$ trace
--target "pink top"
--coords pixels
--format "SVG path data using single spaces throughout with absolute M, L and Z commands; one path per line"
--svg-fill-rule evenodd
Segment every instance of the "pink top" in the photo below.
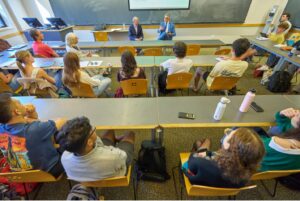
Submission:
M 35 55 L 40 55 L 44 56 L 48 58 L 53 57 L 54 51 L 51 47 L 46 44 L 45 44 L 42 42 L 34 41 L 32 45 L 33 51 Z

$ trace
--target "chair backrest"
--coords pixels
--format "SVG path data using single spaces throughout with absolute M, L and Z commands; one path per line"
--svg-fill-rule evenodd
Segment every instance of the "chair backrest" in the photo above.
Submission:
M 248 187 L 236 188 L 222 188 L 206 186 L 198 185 L 192 185 L 187 177 L 184 174 L 184 180 L 188 196 L 232 196 L 237 195 L 240 191 L 247 190 L 251 189 L 256 188 L 256 185 L 246 186 Z M 181 164 L 185 163 L 188 160 L 190 153 L 180 153 L 180 156 Z
M 145 49 L 143 50 L 144 56 L 162 56 L 163 54 L 163 52 L 161 48 L 147 48 L 149 49 Z
M 108 41 L 109 39 L 108 34 L 109 33 L 100 31 L 98 32 L 93 32 L 95 41 Z
M 215 51 L 214 55 L 229 55 L 231 53 L 231 49 L 227 48 L 223 49 L 222 49 Z
M 286 176 L 297 173 L 300 173 L 300 170 L 277 170 L 275 171 L 271 171 L 259 172 L 252 175 L 251 180 L 264 180 L 273 179 Z
M 167 84 L 166 89 L 185 89 L 189 88 L 191 79 L 192 79 L 192 74 L 190 73 L 175 73 L 177 74 L 168 75 L 167 78 Z
M 122 90 L 123 90 L 123 94 L 126 96 L 133 95 L 146 95 L 147 93 L 147 79 L 129 79 L 120 82 Z
M 93 90 L 91 86 L 91 85 L 85 83 L 81 83 L 81 82 L 76 86 L 72 86 L 74 87 L 67 86 L 70 90 L 72 93 L 72 97 L 77 97 L 92 98 L 96 98 L 96 95 L 95 95 Z
M 195 55 L 199 55 L 201 46 L 200 45 L 190 44 L 192 45 L 187 45 L 187 51 L 186 55 L 190 56 Z
M 0 81 L 0 93 L 9 92 L 9 93 L 13 93 L 13 91 L 10 86 L 5 83 L 1 78 Z
M 211 90 L 229 90 L 233 88 L 237 83 L 239 81 L 240 77 L 215 77 L 211 85 L 208 89 Z
M 81 184 L 87 187 L 96 187 L 100 188 L 111 187 L 116 187 L 129 186 L 131 174 L 131 166 L 129 166 L 128 169 L 127 174 L 126 176 L 122 176 L 110 178 L 105 179 L 96 181 L 85 182 L 81 182 Z
M 136 55 L 136 51 L 134 47 L 132 46 L 120 46 L 118 49 L 119 53 L 122 54 L 123 52 L 128 50 L 129 51 L 134 55 Z
M 41 170 L 30 170 L 26 171 L 16 172 L 0 173 L 0 177 L 2 177 L 6 178 L 11 182 L 21 183 L 32 182 L 54 182 L 59 180 L 62 178 L 63 174 L 56 178 L 52 175 L 49 173 L 45 172 Z

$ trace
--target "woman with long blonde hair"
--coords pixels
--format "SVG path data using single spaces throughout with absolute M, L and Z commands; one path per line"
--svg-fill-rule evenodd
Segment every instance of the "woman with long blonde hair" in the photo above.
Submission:
M 16 61 L 17 66 L 20 71 L 21 77 L 26 78 L 40 78 L 45 80 L 52 84 L 56 84 L 55 79 L 47 74 L 43 69 L 34 67 L 33 65 L 34 61 L 34 59 L 29 51 L 26 51 L 22 50 L 15 53 Z
M 101 74 L 91 77 L 84 71 L 80 68 L 80 62 L 79 58 L 77 54 L 73 52 L 67 52 L 64 57 L 64 62 L 63 79 L 62 77 L 63 82 L 66 86 L 73 87 L 79 85 L 80 82 L 88 84 L 93 88 L 94 93 L 98 96 L 102 94 L 103 92 L 107 91 L 111 83 L 111 79 L 109 78 L 103 77 Z

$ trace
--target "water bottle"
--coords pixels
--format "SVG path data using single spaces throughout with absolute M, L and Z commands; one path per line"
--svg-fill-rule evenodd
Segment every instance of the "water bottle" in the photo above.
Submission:
M 251 104 L 254 100 L 256 91 L 255 89 L 250 89 L 252 90 L 249 90 L 245 96 L 243 101 L 239 109 L 240 112 L 247 112 L 249 109 Z
M 123 30 L 125 30 L 126 29 L 125 24 L 124 22 L 123 24 Z
M 294 47 L 290 52 L 288 55 L 290 57 L 292 57 L 297 51 L 296 47 Z
M 230 100 L 228 98 L 224 97 L 222 97 L 216 108 L 213 118 L 218 121 L 222 119 L 224 113 L 226 108 L 226 104 L 230 103 Z

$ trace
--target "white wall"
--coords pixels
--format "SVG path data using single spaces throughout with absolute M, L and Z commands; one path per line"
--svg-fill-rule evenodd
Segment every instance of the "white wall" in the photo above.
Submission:
M 186 39 L 217 38 L 221 38 L 229 42 L 233 40 L 241 35 L 255 35 L 260 31 L 262 27 L 226 27 L 222 28 L 177 28 L 177 39 Z M 253 0 L 251 5 L 244 24 L 257 24 L 264 23 L 266 19 L 268 13 L 273 6 L 274 5 L 279 5 L 279 10 L 277 18 L 279 17 L 287 4 L 288 0 Z M 13 9 L 16 14 L 17 21 L 20 26 L 23 30 L 28 28 L 21 18 L 25 15 L 29 17 L 36 17 L 42 21 L 42 18 L 34 1 L 35 0 L 0 0 L 1 1 L 7 1 L 11 4 Z M 89 30 L 78 30 L 74 31 L 78 34 L 80 40 L 85 41 L 89 41 L 93 40 L 93 37 Z M 145 35 L 145 39 L 155 39 L 157 35 L 156 29 L 144 29 Z M 53 15 L 53 12 L 50 5 L 49 0 L 39 0 L 42 5 L 49 10 L 50 14 Z M 10 29 L 9 33 L 17 30 L 13 25 L 11 31 Z M 8 34 L 0 30 L 0 38 L 3 33 Z M 17 37 L 13 37 L 15 38 L 12 40 L 14 44 Z M 127 39 L 126 34 L 122 38 Z

